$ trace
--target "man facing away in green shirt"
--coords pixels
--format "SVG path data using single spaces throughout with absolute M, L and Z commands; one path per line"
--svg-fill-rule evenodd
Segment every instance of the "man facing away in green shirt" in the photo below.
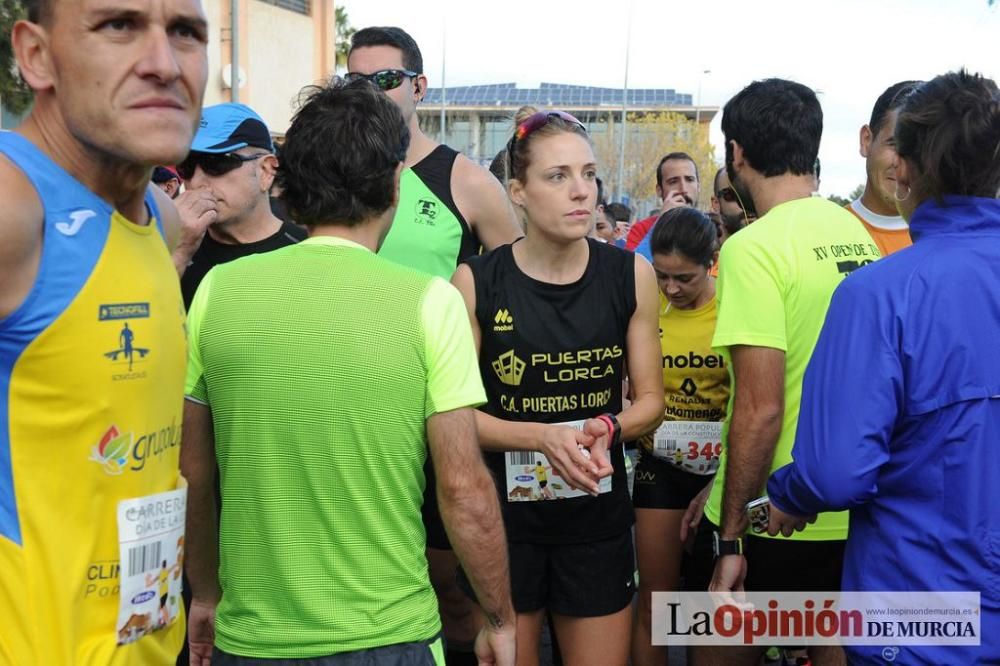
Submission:
M 365 80 L 313 89 L 288 130 L 277 177 L 290 210 L 310 231 L 310 238 L 297 245 L 217 266 L 202 281 L 189 312 L 189 362 L 181 464 L 189 485 L 187 555 L 193 598 L 188 634 L 194 663 L 251 664 L 265 658 L 337 666 L 368 658 L 380 663 L 444 666 L 440 618 L 424 555 L 426 537 L 420 512 L 425 481 L 423 466 L 429 449 L 437 476 L 436 489 L 447 531 L 486 617 L 474 649 L 481 662 L 514 665 L 515 642 L 505 541 L 494 484 L 481 458 L 472 410 L 485 401 L 470 328 L 459 293 L 443 280 L 399 265 L 375 255 L 392 223 L 409 132 L 396 105 Z M 221 521 L 213 492 L 216 465 L 220 474 Z

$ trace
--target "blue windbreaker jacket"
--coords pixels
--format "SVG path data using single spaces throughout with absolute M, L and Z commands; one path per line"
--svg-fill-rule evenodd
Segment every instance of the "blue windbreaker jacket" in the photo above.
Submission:
M 767 485 L 774 506 L 796 516 L 851 509 L 843 582 L 844 591 L 981 591 L 981 645 L 977 647 L 904 647 L 905 639 L 887 639 L 886 645 L 900 647 L 892 660 L 900 664 L 1000 664 L 1000 200 L 948 196 L 942 204 L 931 200 L 919 206 L 910 223 L 915 245 L 854 272 L 835 292 L 817 345 L 805 375 L 793 463 L 774 472 Z M 882 646 L 846 647 L 852 663 L 886 665 Z

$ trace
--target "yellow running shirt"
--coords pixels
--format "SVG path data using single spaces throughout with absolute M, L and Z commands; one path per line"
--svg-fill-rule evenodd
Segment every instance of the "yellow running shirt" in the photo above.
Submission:
M 715 297 L 700 308 L 686 310 L 673 307 L 661 293 L 659 323 L 665 402 L 665 422 L 689 422 L 691 436 L 678 439 L 672 434 L 664 441 L 678 441 L 680 445 L 667 452 L 663 446 L 655 447 L 654 442 L 664 443 L 663 439 L 649 435 L 639 440 L 645 450 L 652 452 L 657 448 L 661 449 L 654 454 L 687 470 L 700 474 L 711 473 L 714 469 L 721 447 L 721 437 L 705 437 L 704 428 L 695 427 L 720 422 L 725 418 L 729 394 L 729 374 L 722 355 L 712 349 L 712 340 L 715 329 L 717 310 Z M 660 431 L 675 432 L 668 426 L 661 426 Z
M 660 348 L 663 360 L 663 394 L 666 402 L 663 417 L 666 422 L 680 421 L 710 423 L 722 421 L 726 415 L 726 405 L 729 400 L 729 373 L 722 355 L 712 349 L 712 336 L 715 332 L 716 304 L 715 297 L 699 308 L 687 310 L 672 307 L 666 298 L 660 293 Z M 719 455 L 720 444 L 717 437 L 702 441 L 696 436 L 700 443 L 697 447 L 691 447 L 692 442 L 686 441 L 676 451 L 678 460 L 668 459 L 684 469 L 689 465 L 698 465 L 700 469 L 690 469 L 698 473 L 709 473 Z M 650 435 L 639 440 L 645 450 L 653 452 L 655 438 Z M 711 451 L 704 447 L 711 440 L 714 447 Z
M 184 635 L 183 607 L 179 602 L 180 580 L 170 579 L 166 613 L 160 612 L 160 571 L 175 566 L 183 533 L 184 493 L 177 489 L 185 359 L 184 315 L 177 276 L 158 226 L 156 205 L 150 193 L 145 199 L 152 218 L 148 227 L 132 224 L 21 137 L 7 131 L 0 134 L 0 150 L 29 177 L 44 207 L 44 239 L 37 279 L 24 303 L 0 323 L 0 574 L 0 664 L 7 666 L 155 666 L 175 663 Z

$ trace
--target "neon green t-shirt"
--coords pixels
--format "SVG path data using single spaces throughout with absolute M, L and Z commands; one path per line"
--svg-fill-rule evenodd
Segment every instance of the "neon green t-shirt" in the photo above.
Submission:
M 791 462 L 791 450 L 795 439 L 804 373 L 818 338 L 833 291 L 851 271 L 880 257 L 878 248 L 857 218 L 837 205 L 817 196 L 782 203 L 728 241 L 722 248 L 717 293 L 719 308 L 713 345 L 724 357 L 732 378 L 733 396 L 740 390 L 733 375 L 730 346 L 743 345 L 774 348 L 785 352 L 784 409 L 782 428 L 770 469 L 771 472 Z M 793 535 L 793 539 L 808 541 L 838 540 L 847 538 L 848 512 L 821 514 L 816 523 Z M 720 525 L 730 422 L 734 399 L 731 395 L 727 419 L 723 431 L 723 449 L 719 471 L 704 512 L 712 522 Z
M 437 602 L 429 581 L 424 551 L 426 538 L 420 512 L 425 482 L 423 468 L 427 453 L 426 419 L 433 414 L 486 402 L 470 327 L 462 298 L 449 283 L 390 262 L 347 240 L 316 236 L 296 245 L 217 266 L 202 281 L 189 311 L 189 365 L 186 391 L 190 399 L 211 407 L 222 496 L 219 578 L 223 593 L 216 617 L 216 645 L 229 653 L 262 658 L 307 658 L 433 638 L 440 630 Z

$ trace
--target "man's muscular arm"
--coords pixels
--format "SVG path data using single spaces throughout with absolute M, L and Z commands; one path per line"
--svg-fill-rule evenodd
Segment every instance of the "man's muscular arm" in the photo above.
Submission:
M 437 482 L 436 491 L 444 524 L 455 551 L 468 577 L 486 617 L 489 628 L 495 631 L 513 628 L 515 620 L 510 594 L 506 540 L 495 485 L 483 461 L 477 440 L 474 412 L 470 407 L 433 414 L 427 420 L 427 434 Z
M 186 549 L 185 564 L 192 593 L 192 602 L 188 615 L 188 641 L 193 664 L 209 664 L 214 643 L 214 624 L 216 608 L 221 596 L 218 578 L 218 525 L 215 483 L 217 465 L 214 444 L 214 429 L 210 407 L 187 399 L 184 405 L 184 415 L 180 456 L 181 473 L 189 483 L 186 522 Z
M 734 539 L 742 536 L 746 528 L 745 505 L 760 494 L 766 482 L 782 426 L 784 404 L 785 354 L 779 349 L 738 345 L 730 348 L 735 381 L 733 410 L 728 437 L 727 460 L 720 532 L 723 539 Z

